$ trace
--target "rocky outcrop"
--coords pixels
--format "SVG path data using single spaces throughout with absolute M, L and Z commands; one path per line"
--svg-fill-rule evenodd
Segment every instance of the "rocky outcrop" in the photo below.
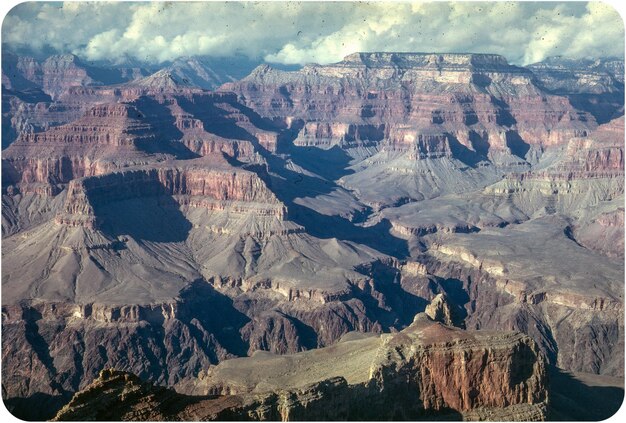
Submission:
M 449 326 L 453 326 L 464 327 L 464 324 L 462 316 L 453 304 L 452 306 L 444 293 L 438 293 L 426 307 L 425 310 L 426 315 L 434 321 L 440 322 Z
M 347 337 L 331 348 L 321 349 L 290 356 L 277 356 L 258 354 L 250 358 L 224 362 L 218 366 L 211 368 L 197 380 L 185 380 L 176 387 L 181 392 L 196 394 L 260 394 L 297 388 L 304 389 L 325 379 L 343 379 L 347 389 L 336 392 L 349 404 L 338 409 L 345 418 L 366 419 L 417 419 L 440 414 L 460 417 L 467 412 L 490 409 L 496 402 L 506 416 L 507 406 L 518 404 L 539 404 L 546 400 L 542 390 L 544 369 L 542 359 L 527 338 L 518 338 L 511 334 L 503 335 L 470 333 L 444 328 L 431 322 L 424 316 L 419 316 L 411 326 L 400 333 L 378 337 L 354 338 Z M 509 369 L 519 366 L 529 366 L 509 383 L 497 383 L 499 393 L 489 393 L 489 378 L 498 376 L 502 364 L 507 368 L 505 379 L 513 376 Z M 311 411 L 300 410 L 296 399 L 293 409 L 281 414 L 283 419 L 316 419 L 315 406 L 311 404 Z M 486 362 L 497 363 L 489 377 L 483 365 L 478 364 L 483 358 Z M 333 356 L 351 357 L 339 368 L 333 365 Z M 359 397 L 367 401 L 370 407 L 349 406 Z M 456 369 L 473 374 L 468 380 L 462 375 L 455 376 Z M 538 407 L 529 407 L 530 414 L 540 413 L 545 404 Z M 385 407 L 387 394 L 398 407 Z M 526 379 L 521 392 L 514 386 Z M 460 359 L 466 364 L 457 366 L 453 363 Z M 500 354 L 510 357 L 502 361 Z M 323 414 L 327 418 L 331 418 L 330 414 Z M 513 387 L 510 392 L 505 386 Z
M 432 323 L 422 316 L 400 334 L 379 337 L 349 338 L 330 348 L 289 356 L 256 355 L 250 358 L 228 361 L 211 369 L 198 380 L 190 379 L 178 385 L 177 390 L 201 396 L 185 396 L 143 383 L 133 375 L 117 371 L 106 370 L 57 414 L 54 420 L 99 419 L 186 419 L 193 416 L 197 419 L 316 420 L 357 419 L 362 420 L 455 418 L 492 419 L 541 419 L 545 417 L 547 398 L 545 380 L 545 365 L 534 344 L 529 338 L 515 334 L 477 334 L 451 330 Z M 344 366 L 335 366 L 333 357 L 351 356 Z

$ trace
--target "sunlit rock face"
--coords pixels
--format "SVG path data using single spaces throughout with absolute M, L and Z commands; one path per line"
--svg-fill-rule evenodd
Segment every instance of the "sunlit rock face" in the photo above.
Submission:
M 541 420 L 547 416 L 546 366 L 532 339 L 518 334 L 470 333 L 443 327 L 421 314 L 408 328 L 395 335 L 369 336 L 350 334 L 333 346 L 299 354 L 279 356 L 266 353 L 258 353 L 249 358 L 227 361 L 200 374 L 199 378 L 188 378 L 176 386 L 178 393 L 148 384 L 131 374 L 113 370 L 103 370 L 97 379 L 80 392 L 57 414 L 54 420 L 132 420 L 187 419 L 220 420 L 228 418 L 266 420 L 332 420 L 342 418 L 366 420 L 447 418 Z M 341 367 L 332 364 L 349 354 L 351 360 Z M 100 407 L 105 402 L 114 406 Z
M 573 371 L 580 380 L 612 381 L 623 377 L 624 120 L 614 96 L 619 88 L 620 61 L 547 62 L 526 68 L 509 65 L 502 56 L 483 54 L 356 53 L 333 65 L 310 65 L 288 73 L 263 64 L 241 80 L 230 78 L 214 92 L 205 89 L 199 60 L 151 70 L 122 68 L 97 73 L 74 57 L 56 57 L 44 62 L 17 56 L 3 68 L 3 131 L 10 135 L 2 154 L 2 218 L 3 398 L 16 416 L 48 420 L 79 391 L 94 383 L 97 389 L 81 393 L 58 419 L 83 416 L 93 398 L 89 392 L 116 396 L 119 388 L 181 398 L 148 384 L 167 385 L 186 393 L 227 395 L 216 402 L 202 402 L 196 418 L 328 419 L 331 412 L 360 419 L 363 400 L 372 405 L 380 419 L 420 418 L 543 419 L 548 414 L 546 368 Z M 308 384 L 286 384 L 250 370 L 257 381 L 246 386 L 231 369 L 238 362 L 253 369 L 260 362 L 309 377 Z M 115 416 L 157 418 L 192 418 L 188 406 L 161 416 L 157 402 L 126 402 Z M 355 347 L 355 365 L 333 367 L 336 352 Z M 403 410 L 385 408 L 389 392 L 403 391 Z M 320 374 L 308 374 L 298 366 L 304 356 L 319 361 Z M 604 99 L 595 110 L 575 100 L 594 94 Z M 123 372 L 96 379 L 105 367 L 133 373 L 147 384 Z M 321 407 L 330 397 L 344 399 L 336 408 Z M 422 311 L 440 323 L 417 319 Z M 484 361 L 497 363 L 488 373 Z

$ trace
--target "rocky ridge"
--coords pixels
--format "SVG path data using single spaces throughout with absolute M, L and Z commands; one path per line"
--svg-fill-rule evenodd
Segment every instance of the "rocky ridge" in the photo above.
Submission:
M 518 334 L 465 333 L 434 324 L 424 316 L 418 316 L 413 324 L 398 334 L 379 337 L 348 337 L 334 346 L 296 355 L 276 356 L 259 353 L 250 358 L 225 361 L 197 379 L 187 380 L 176 387 L 178 394 L 144 384 L 130 374 L 104 370 L 97 379 L 60 411 L 54 420 L 74 420 L 89 417 L 127 420 L 165 418 L 287 420 L 334 420 L 339 418 L 364 420 L 395 419 L 426 419 L 438 416 L 461 416 L 472 419 L 540 419 L 545 417 L 547 400 L 545 389 L 545 365 L 532 341 Z M 334 357 L 349 358 L 342 370 L 328 365 Z M 492 363 L 489 368 L 484 367 L 485 362 Z M 395 406 L 389 407 L 391 397 Z

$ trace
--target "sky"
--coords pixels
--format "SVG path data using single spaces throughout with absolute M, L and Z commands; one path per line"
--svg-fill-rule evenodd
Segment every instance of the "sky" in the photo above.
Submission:
M 253 2 L 139 2 L 99 2 L 20 3 L 9 11 L 2 24 L 2 43 L 7 49 L 37 56 L 46 53 L 73 53 L 88 60 L 124 61 L 128 58 L 151 63 L 170 61 L 182 56 L 203 55 L 218 57 L 244 55 L 252 59 L 281 64 L 330 63 L 339 61 L 348 54 L 359 51 L 428 52 L 466 52 L 503 54 L 511 63 L 524 65 L 557 55 L 575 58 L 611 56 L 624 57 L 624 23 L 618 12 L 609 4 L 597 2 Z

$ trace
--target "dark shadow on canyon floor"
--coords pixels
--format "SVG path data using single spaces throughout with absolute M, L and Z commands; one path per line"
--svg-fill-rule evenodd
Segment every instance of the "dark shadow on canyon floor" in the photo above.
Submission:
M 555 421 L 599 421 L 607 419 L 614 415 L 621 407 L 624 397 L 624 391 L 623 387 L 612 386 L 608 385 L 604 386 L 588 384 L 571 374 L 553 366 L 549 366 L 549 392 L 550 404 L 548 412 L 548 420 Z
M 3 393 L 3 401 L 6 408 L 12 415 L 19 419 L 27 421 L 44 421 L 52 419 L 61 408 L 64 405 L 69 402 L 72 397 L 72 393 L 67 392 L 62 395 L 52 395 L 41 393 L 37 393 L 25 398 L 17 398 L 5 399 Z

